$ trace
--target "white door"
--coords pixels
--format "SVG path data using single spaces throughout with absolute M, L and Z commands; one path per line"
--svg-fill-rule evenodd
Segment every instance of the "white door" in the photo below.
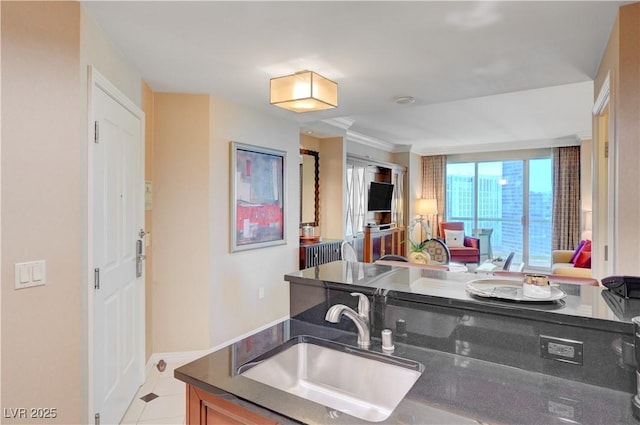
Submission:
M 93 391 L 94 415 L 100 415 L 100 424 L 118 424 L 144 378 L 144 277 L 141 272 L 144 267 L 137 267 L 143 258 L 138 251 L 144 244 L 140 233 L 143 226 L 143 113 L 94 72 L 91 96 L 92 111 L 97 137 L 92 146 L 93 203 L 92 224 L 92 252 L 94 276 L 93 303 Z

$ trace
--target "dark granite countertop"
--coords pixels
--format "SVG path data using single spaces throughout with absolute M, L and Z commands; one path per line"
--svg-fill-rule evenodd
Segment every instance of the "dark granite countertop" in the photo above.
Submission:
M 425 371 L 403 400 L 383 424 L 568 424 L 639 424 L 632 416 L 630 393 L 614 390 L 462 356 L 404 344 L 396 339 L 396 350 L 393 355 L 418 361 L 425 365 Z M 326 424 L 363 424 L 367 422 L 346 414 L 337 414 L 326 407 L 257 382 L 234 373 L 238 366 L 280 344 L 288 338 L 299 335 L 310 335 L 355 346 L 356 335 L 333 328 L 316 325 L 292 319 L 281 323 L 238 342 L 176 369 L 174 377 L 211 393 L 234 399 L 239 404 L 275 418 L 283 423 Z M 380 341 L 375 339 L 372 350 L 380 352 Z
M 559 287 L 567 293 L 567 297 L 559 301 L 549 302 L 515 302 L 476 297 L 468 294 L 465 289 L 468 282 L 475 279 L 486 279 L 492 277 L 481 274 L 447 272 L 408 267 L 398 267 L 368 263 L 355 263 L 343 261 L 337 261 L 286 274 L 284 279 L 292 283 L 312 286 L 349 288 L 369 294 L 383 292 L 397 299 L 403 299 L 425 303 L 481 311 L 564 324 L 604 330 L 632 335 L 633 329 L 631 318 L 640 314 L 640 299 L 625 299 L 601 287 L 560 283 Z

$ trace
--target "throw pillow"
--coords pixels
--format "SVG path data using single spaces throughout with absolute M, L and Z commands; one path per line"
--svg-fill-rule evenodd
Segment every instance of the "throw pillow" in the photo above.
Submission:
M 445 241 L 447 246 L 452 247 L 464 247 L 464 231 L 458 231 L 445 229 Z
M 575 260 L 574 265 L 575 268 L 591 268 L 591 253 L 590 251 L 586 251 L 582 250 L 579 254 Z
M 571 258 L 570 263 L 574 263 L 575 260 L 582 249 L 586 241 L 585 240 L 581 240 L 578 245 L 573 254 Z
M 592 242 L 589 240 L 585 240 L 585 242 L 583 246 L 582 247 L 580 252 L 586 251 L 591 252 Z

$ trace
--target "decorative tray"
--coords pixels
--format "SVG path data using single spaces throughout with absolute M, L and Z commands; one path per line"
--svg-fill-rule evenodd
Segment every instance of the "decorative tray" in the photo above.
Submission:
M 473 280 L 468 283 L 465 289 L 471 295 L 482 297 L 503 299 L 508 300 L 522 302 L 537 302 L 556 301 L 564 298 L 568 295 L 564 291 L 551 284 L 551 291 L 549 297 L 543 298 L 534 298 L 528 297 L 523 294 L 523 284 L 521 281 L 506 279 L 486 278 Z

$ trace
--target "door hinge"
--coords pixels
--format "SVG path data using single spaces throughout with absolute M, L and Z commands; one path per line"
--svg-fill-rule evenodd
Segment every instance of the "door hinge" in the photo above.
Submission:
M 94 124 L 94 143 L 99 143 L 99 121 L 95 121 Z
M 100 415 L 101 414 L 97 413 L 95 415 L 95 425 L 100 425 Z
M 608 245 L 605 245 L 604 248 L 604 261 L 608 261 Z
M 100 270 L 99 268 L 95 268 L 94 271 L 94 289 L 99 290 L 100 288 Z
M 604 156 L 605 158 L 609 158 L 609 143 L 607 140 L 604 145 Z

